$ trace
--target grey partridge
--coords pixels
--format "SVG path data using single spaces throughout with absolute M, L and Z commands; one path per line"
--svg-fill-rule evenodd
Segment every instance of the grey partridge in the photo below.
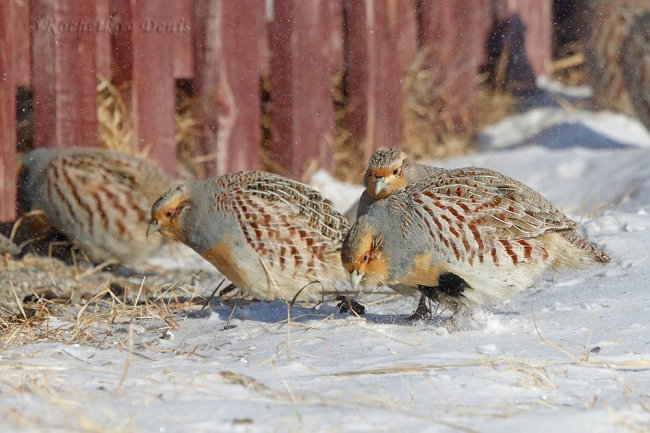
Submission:
M 517 181 L 492 170 L 468 168 L 451 170 L 448 175 L 439 175 L 419 181 L 371 205 L 351 228 L 343 243 L 342 262 L 349 274 L 353 288 L 358 285 L 397 284 L 421 288 L 426 295 L 453 309 L 501 301 L 529 286 L 546 270 L 567 267 L 582 267 L 592 263 L 606 263 L 610 258 L 577 232 L 575 223 L 563 214 L 541 195 Z
M 145 160 L 124 153 L 96 148 L 41 148 L 23 155 L 18 185 L 19 199 L 24 210 L 43 210 L 51 226 L 66 235 L 95 261 L 113 261 L 130 266 L 147 258 L 161 245 L 161 236 L 146 238 L 145 233 L 148 221 L 148 212 L 153 202 L 163 192 L 173 185 L 171 178 L 155 165 Z
M 196 251 L 212 264 L 245 294 L 264 300 L 320 299 L 324 290 L 334 290 L 348 277 L 340 262 L 341 243 L 349 228 L 346 219 L 334 209 L 331 203 L 307 185 L 275 174 L 257 171 L 228 174 L 214 179 L 189 180 L 167 191 L 152 207 L 148 233 L 158 232 L 171 239 L 184 243 Z

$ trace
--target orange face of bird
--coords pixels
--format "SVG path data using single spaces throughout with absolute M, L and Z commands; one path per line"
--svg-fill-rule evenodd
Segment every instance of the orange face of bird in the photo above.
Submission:
M 164 195 L 152 206 L 151 217 L 147 230 L 147 236 L 157 232 L 166 237 L 178 241 L 182 241 L 182 233 L 181 229 L 180 216 L 192 207 L 191 203 L 187 198 L 182 189 L 175 188 Z
M 405 177 L 403 163 L 405 158 L 401 158 L 386 166 L 370 166 L 366 174 L 367 182 L 367 190 L 371 196 L 376 199 L 383 199 L 394 192 L 407 186 L 407 181 Z
M 359 284 L 363 281 L 363 286 L 371 286 L 376 285 L 387 280 L 388 274 L 386 259 L 383 249 L 383 234 L 373 234 L 369 227 L 364 227 L 361 229 L 357 230 L 351 230 L 350 235 L 345 241 L 343 246 L 342 255 L 343 266 L 350 274 L 350 281 L 353 290 L 356 290 Z

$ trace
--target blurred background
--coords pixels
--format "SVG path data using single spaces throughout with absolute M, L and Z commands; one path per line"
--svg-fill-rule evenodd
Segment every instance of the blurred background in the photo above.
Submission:
M 318 168 L 327 170 L 340 179 L 360 183 L 368 156 L 379 147 L 401 147 L 417 158 L 438 158 L 472 152 L 478 130 L 524 108 L 539 92 L 539 82 L 548 77 L 567 86 L 592 86 L 592 97 L 582 103 L 595 110 L 610 109 L 637 117 L 650 128 L 646 87 L 638 89 L 639 75 L 648 82 L 650 74 L 644 65 L 632 81 L 625 65 L 634 64 L 634 53 L 626 53 L 626 41 L 634 23 L 647 18 L 650 3 L 646 0 L 445 0 L 175 0 L 7 0 L 0 3 L 0 223 L 15 219 L 16 174 L 19 154 L 37 147 L 96 146 L 144 155 L 176 177 L 206 177 L 244 169 L 265 169 L 307 181 Z

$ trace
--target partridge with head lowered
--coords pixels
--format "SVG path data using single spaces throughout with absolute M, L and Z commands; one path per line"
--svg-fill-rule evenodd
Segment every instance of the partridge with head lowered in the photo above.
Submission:
M 152 202 L 172 185 L 172 180 L 156 166 L 145 160 L 124 153 L 94 148 L 44 148 L 35 150 L 24 155 L 18 185 L 18 193 L 22 208 L 26 210 L 40 210 L 44 212 L 49 222 L 59 231 L 65 234 L 93 259 L 99 261 L 114 261 L 129 265 L 144 260 L 160 246 L 162 238 L 158 236 L 147 239 L 144 235 L 148 220 L 147 215 Z
M 153 205 L 148 233 L 158 231 L 168 238 L 185 243 L 200 254 L 246 294 L 265 300 L 280 299 L 291 300 L 300 292 L 299 299 L 321 298 L 323 289 L 336 290 L 335 284 L 347 280 L 347 274 L 341 265 L 340 256 L 341 243 L 348 229 L 347 221 L 316 191 L 305 184 L 266 172 L 252 171 L 229 174 L 212 179 L 186 181 L 167 192 Z
M 349 273 L 352 285 L 400 284 L 419 287 L 427 296 L 452 308 L 498 302 L 529 286 L 545 270 L 566 267 L 581 267 L 592 263 L 609 261 L 608 256 L 586 240 L 575 229 L 577 224 L 564 215 L 542 196 L 519 182 L 492 170 L 467 168 L 456 170 L 417 182 L 370 206 L 351 228 L 343 243 L 342 262 Z
M 377 150 L 370 158 L 369 165 L 364 178 L 366 189 L 360 198 L 357 210 L 357 218 L 365 213 L 370 205 L 389 196 L 398 191 L 423 179 L 436 178 L 448 180 L 456 175 L 456 171 L 420 164 L 410 159 L 405 152 L 395 148 L 383 148 Z M 416 286 L 410 286 L 403 284 L 390 284 L 390 288 L 405 296 L 421 297 L 418 306 L 411 318 L 415 319 L 428 315 L 429 313 L 425 298 Z M 475 168 L 478 173 L 486 169 Z
M 353 221 L 365 213 L 370 205 L 379 200 L 383 199 L 413 183 L 426 178 L 436 176 L 447 171 L 443 169 L 419 164 L 409 159 L 406 153 L 396 148 L 380 148 L 371 155 L 364 177 L 364 183 L 365 189 L 356 205 L 355 217 L 349 214 L 354 211 L 354 206 L 347 214 L 348 220 Z M 417 288 L 401 284 L 397 285 L 391 284 L 391 288 L 402 295 L 420 298 L 418 306 L 411 318 L 415 319 L 425 316 L 429 313 L 425 297 L 419 292 Z

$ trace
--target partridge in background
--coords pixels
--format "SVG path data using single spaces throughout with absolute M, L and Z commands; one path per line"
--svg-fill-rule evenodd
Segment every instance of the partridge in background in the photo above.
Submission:
M 542 196 L 519 182 L 492 170 L 467 168 L 450 171 L 451 176 L 440 175 L 417 182 L 370 206 L 351 228 L 343 243 L 342 262 L 349 274 L 353 288 L 358 285 L 399 284 L 419 287 L 427 296 L 455 310 L 461 307 L 498 302 L 515 294 L 532 283 L 544 270 L 568 267 L 581 267 L 594 263 L 606 263 L 610 259 L 575 231 L 576 223 L 564 215 Z
M 368 207 L 377 200 L 383 199 L 395 192 L 417 181 L 431 176 L 435 176 L 445 170 L 416 163 L 410 160 L 404 152 L 394 148 L 383 148 L 377 150 L 370 158 L 367 171 L 364 176 L 364 184 L 366 188 L 362 194 L 356 208 L 356 218 L 364 214 Z
M 305 184 L 266 172 L 253 171 L 228 174 L 214 179 L 192 180 L 182 183 L 166 193 L 153 205 L 148 233 L 159 231 L 162 235 L 185 244 L 194 249 L 246 294 L 265 300 L 281 299 L 291 300 L 299 293 L 298 299 L 320 299 L 324 290 L 337 290 L 334 284 L 344 282 L 348 277 L 340 262 L 341 243 L 349 227 L 346 220 L 317 192 Z
M 149 162 L 125 153 L 94 148 L 44 148 L 35 150 L 23 155 L 18 186 L 19 201 L 23 210 L 42 210 L 53 227 L 67 236 L 92 259 L 98 261 L 116 261 L 122 264 L 131 265 L 147 258 L 160 246 L 163 239 L 159 236 L 147 238 L 145 234 L 148 221 L 148 212 L 153 202 L 165 191 L 173 185 L 172 180 L 156 166 Z

